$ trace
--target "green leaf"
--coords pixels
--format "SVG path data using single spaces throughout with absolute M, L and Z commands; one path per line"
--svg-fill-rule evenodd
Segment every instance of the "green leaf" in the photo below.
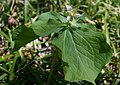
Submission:
M 61 28 L 59 27 L 64 26 L 66 25 L 64 24 L 59 21 L 51 19 L 47 20 L 49 21 L 40 21 L 42 20 L 37 21 L 30 26 L 32 27 L 29 28 L 25 26 L 21 26 L 16 29 L 15 30 L 13 33 L 13 40 L 15 41 L 15 45 L 13 50 L 15 51 L 19 49 L 20 47 L 25 45 L 29 42 L 32 41 L 40 36 L 48 36 L 50 33 L 55 32 L 61 30 Z
M 71 27 L 75 28 L 79 28 L 81 30 L 85 32 L 94 31 L 96 31 L 96 29 L 95 25 L 86 23 L 79 23 L 75 20 L 74 19 L 71 23 Z
M 66 25 L 64 24 L 59 21 L 51 19 L 47 20 L 49 21 L 42 21 L 40 20 L 31 25 L 31 27 L 36 35 L 41 36 L 48 36 L 50 33 L 55 32 L 56 32 L 62 29 L 62 28 L 59 27 L 64 26 Z
M 61 50 L 62 54 L 62 59 L 64 63 L 65 61 L 64 71 L 65 75 L 65 79 L 72 82 L 75 81 L 81 80 L 85 80 L 91 82 L 95 84 L 94 80 L 95 80 L 97 76 L 100 72 L 103 66 L 108 62 L 111 57 L 111 50 L 109 46 L 106 42 L 105 37 L 102 33 L 92 31 L 86 32 L 85 32 L 81 30 L 77 29 L 78 30 L 66 30 L 61 34 L 59 34 L 59 36 L 53 39 L 52 43 L 58 47 Z
M 14 30 L 13 35 L 13 40 L 15 41 L 15 45 L 13 51 L 19 50 L 18 49 L 22 46 L 23 46 L 29 42 L 39 37 L 34 33 L 34 32 L 32 28 L 28 28 L 28 27 L 21 25 L 23 26 L 20 26 L 16 29 Z
M 57 13 L 52 11 L 53 12 L 48 12 L 44 13 L 39 16 L 39 20 L 44 20 L 48 21 L 50 19 L 56 19 L 62 22 L 66 22 L 66 18 L 61 15 Z

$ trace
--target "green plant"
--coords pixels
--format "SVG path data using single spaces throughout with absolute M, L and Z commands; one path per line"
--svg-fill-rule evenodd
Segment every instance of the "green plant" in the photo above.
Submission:
M 13 50 L 15 51 L 19 49 L 20 47 L 25 45 L 29 42 L 41 36 L 41 37 L 48 36 L 50 37 L 49 40 L 56 50 L 60 50 L 54 55 L 53 59 L 47 84 L 49 85 L 52 74 L 52 70 L 55 64 L 54 59 L 54 57 L 60 57 L 61 61 L 62 59 L 62 64 L 61 64 L 63 68 L 65 76 L 65 80 L 72 82 L 80 80 L 85 80 L 95 84 L 94 80 L 95 80 L 105 64 L 110 60 L 111 56 L 111 50 L 110 46 L 106 43 L 106 40 L 104 34 L 100 32 L 97 32 L 96 28 L 94 25 L 86 23 L 81 23 L 81 19 L 77 19 L 77 21 L 74 16 L 74 12 L 72 15 L 70 12 L 70 18 L 72 19 L 67 19 L 61 15 L 55 12 L 48 12 L 40 15 L 38 21 L 34 22 L 30 27 L 23 26 L 19 26 L 18 28 L 14 30 L 13 35 L 13 39 L 15 42 L 15 46 Z
M 84 34 L 80 33 L 79 35 L 82 36 L 88 33 L 94 33 L 91 31 L 97 32 L 97 35 L 102 34 L 106 41 L 110 46 L 113 49 L 111 61 L 103 65 L 102 69 L 95 80 L 96 85 L 119 85 L 120 81 L 119 77 L 120 77 L 120 34 L 120 1 L 118 0 L 0 0 L 0 84 L 7 85 L 34 85 L 32 84 L 41 85 L 49 84 L 54 85 L 92 85 L 90 83 L 81 79 L 77 82 L 69 83 L 73 80 L 67 81 L 63 79 L 66 75 L 67 71 L 64 70 L 71 68 L 75 63 L 71 65 L 71 62 L 69 63 L 64 62 L 66 58 L 65 56 L 64 58 L 62 47 L 68 46 L 70 44 L 69 48 L 70 47 L 76 47 L 72 44 L 76 45 L 76 33 L 78 30 L 83 31 Z M 66 33 L 72 35 L 67 39 L 75 41 L 64 46 L 63 46 L 58 42 L 62 38 L 59 36 L 64 36 L 65 32 Z M 12 49 L 14 45 L 13 38 L 14 38 L 16 44 L 14 50 L 14 51 L 20 49 L 19 51 L 14 53 Z M 75 57 L 77 53 L 73 50 L 69 53 L 71 55 L 72 51 Z M 70 7 L 69 11 L 66 12 L 66 4 L 68 5 L 67 7 Z M 42 27 L 40 26 L 49 28 L 41 31 Z M 85 48 L 84 44 L 78 44 L 84 48 Z M 91 42 L 95 37 L 90 39 Z M 39 29 L 37 24 L 40 24 Z M 47 11 L 54 11 L 53 13 Z M 65 44 L 67 40 L 65 37 Z M 39 14 L 43 14 L 39 17 Z M 54 27 L 56 29 L 50 29 Z M 12 34 L 16 35 L 12 37 Z M 40 37 L 44 35 L 46 37 Z M 29 43 L 26 46 L 25 43 Z M 66 57 L 68 55 L 64 53 Z M 60 18 L 61 14 L 63 16 Z M 46 34 L 41 34 L 41 32 Z M 55 12 L 61 13 L 59 14 Z M 55 15 L 57 15 L 55 19 Z M 58 27 L 58 23 L 60 23 Z M 21 48 L 21 46 L 25 46 Z M 70 57 L 71 59 L 75 60 Z M 54 25 L 57 24 L 57 26 Z M 18 33 L 18 35 L 15 34 Z M 19 36 L 25 36 L 24 37 Z M 81 49 L 80 52 L 81 54 Z

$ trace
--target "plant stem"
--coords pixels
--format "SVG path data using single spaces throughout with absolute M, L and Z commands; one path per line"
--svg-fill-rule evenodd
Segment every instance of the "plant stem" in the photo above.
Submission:
M 51 65 L 50 72 L 48 78 L 47 85 L 50 85 L 50 83 L 53 71 L 55 63 L 55 61 L 56 55 L 55 57 L 56 54 L 57 53 L 53 54 L 52 62 Z

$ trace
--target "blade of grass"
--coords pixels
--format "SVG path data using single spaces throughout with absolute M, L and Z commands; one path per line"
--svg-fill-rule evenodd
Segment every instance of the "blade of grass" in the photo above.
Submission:
M 16 62 L 18 57 L 18 53 L 15 53 L 15 57 L 14 57 L 12 65 L 10 62 L 10 74 L 9 79 L 11 82 L 14 78 L 14 71 Z
M 112 48 L 113 48 L 114 56 L 117 57 L 117 53 L 118 55 L 117 50 L 113 42 L 111 42 Z M 119 57 L 118 56 L 118 58 L 119 58 Z
M 27 17 L 28 9 L 28 0 L 25 0 L 24 3 L 24 19 L 26 23 L 27 21 L 28 15 Z
M 110 39 L 109 32 L 107 24 L 107 19 L 108 13 L 106 9 L 105 11 L 105 16 L 103 17 L 104 19 L 104 26 L 103 33 L 104 33 L 106 37 L 106 41 L 110 46 Z
M 0 66 L 0 69 L 6 72 L 7 73 L 9 73 L 9 71 L 4 68 Z
M 9 54 L 11 55 L 0 56 L 0 62 L 5 61 L 7 61 L 8 57 L 9 59 L 14 56 L 12 55 L 14 54 Z
M 117 31 L 117 35 L 120 39 L 120 29 L 118 27 Z
M 11 48 L 15 47 L 14 46 L 14 42 L 12 40 L 12 31 L 7 27 L 4 28 L 8 31 L 9 40 Z M 13 26 L 13 28 L 14 28 L 14 27 Z
M 5 34 L 2 30 L 0 30 L 0 34 L 4 36 L 8 41 L 10 40 L 9 36 Z
M 0 80 L 1 80 L 7 76 L 9 75 L 6 73 L 5 73 L 0 76 Z

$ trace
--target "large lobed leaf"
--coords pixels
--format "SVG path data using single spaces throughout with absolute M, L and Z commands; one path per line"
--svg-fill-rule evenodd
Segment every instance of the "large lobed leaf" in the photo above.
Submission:
M 92 31 L 90 32 L 83 32 L 83 31 L 78 29 L 76 30 L 72 30 L 72 31 L 67 29 L 62 34 L 58 34 L 60 35 L 52 41 L 53 44 L 57 46 L 61 50 L 62 54 L 62 59 L 67 65 L 64 66 L 65 75 L 65 79 L 69 81 L 75 81 L 82 80 L 86 80 L 95 84 L 94 81 L 104 65 L 108 62 L 111 56 L 111 50 L 107 43 L 106 42 L 104 35 L 101 33 Z
M 15 45 L 13 50 L 15 51 L 19 49 L 21 47 L 25 45 L 31 41 L 39 37 L 40 36 L 47 36 L 51 33 L 61 30 L 61 28 L 59 27 L 64 26 L 66 25 L 62 23 L 59 19 L 61 16 L 63 20 L 64 20 L 62 16 L 60 14 L 56 13 L 55 12 L 54 16 L 58 16 L 54 18 L 53 16 L 52 18 L 53 14 L 53 12 L 48 12 L 44 14 L 46 15 L 44 16 L 43 17 L 44 13 L 40 16 L 41 18 L 41 19 L 32 24 L 30 27 L 22 26 L 20 26 L 16 29 L 15 30 L 13 33 L 13 40 L 15 41 Z M 42 19 L 47 18 L 44 20 Z M 46 16 L 48 15 L 49 17 Z M 56 18 L 58 17 L 58 19 Z

